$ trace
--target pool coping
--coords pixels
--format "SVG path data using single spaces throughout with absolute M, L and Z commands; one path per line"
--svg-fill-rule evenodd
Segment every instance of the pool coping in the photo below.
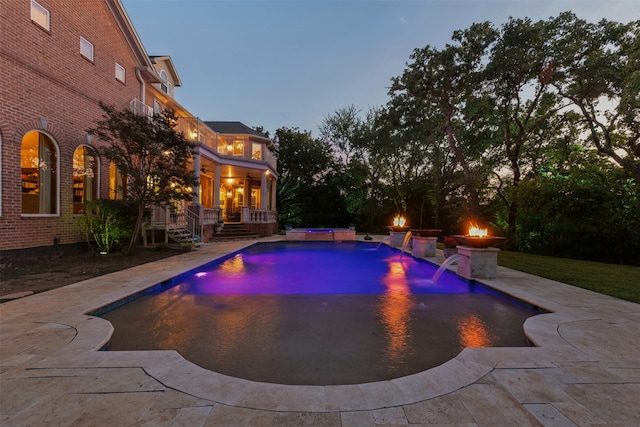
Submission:
M 617 341 L 597 343 L 598 351 L 591 351 L 585 343 L 594 344 L 588 337 L 594 325 L 607 330 L 607 325 L 616 325 L 615 331 L 637 337 L 640 321 L 640 305 L 499 267 L 497 279 L 477 280 L 483 284 L 550 312 L 529 318 L 524 325 L 526 337 L 537 347 L 466 349 L 455 358 L 437 367 L 416 374 L 387 381 L 353 385 L 319 386 L 302 386 L 261 383 L 230 377 L 203 369 L 183 358 L 175 351 L 98 352 L 108 341 L 113 329 L 109 322 L 86 314 L 115 301 L 167 280 L 179 274 L 250 245 L 256 241 L 204 245 L 197 251 L 74 284 L 0 305 L 0 323 L 3 346 L 8 338 L 27 339 L 34 330 L 47 334 L 61 333 L 64 337 L 53 349 L 25 359 L 25 348 L 10 352 L 3 350 L 1 364 L 3 377 L 18 375 L 24 370 L 45 372 L 50 370 L 139 367 L 165 387 L 201 399 L 232 407 L 279 412 L 331 412 L 372 411 L 418 403 L 457 392 L 478 383 L 497 369 L 517 369 L 556 368 L 563 364 L 592 363 L 602 361 L 604 349 L 610 351 L 614 365 L 629 369 L 640 369 L 640 356 L 626 348 L 616 351 L 610 346 Z M 259 241 L 281 240 L 279 235 Z M 437 264 L 443 257 L 427 259 Z M 600 334 L 599 339 L 606 339 L 609 334 Z M 8 391 L 2 386 L 3 399 Z M 630 342 L 625 334 L 621 342 Z

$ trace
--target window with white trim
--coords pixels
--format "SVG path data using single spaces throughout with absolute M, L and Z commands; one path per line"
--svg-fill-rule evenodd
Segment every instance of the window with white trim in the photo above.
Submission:
M 168 77 L 166 71 L 162 70 L 160 72 L 160 77 L 162 81 L 162 83 L 160 83 L 160 89 L 164 92 L 168 94 L 170 96 L 172 96 L 172 84 L 169 82 Z
M 21 172 L 22 214 L 58 214 L 58 209 L 58 148 L 52 139 L 43 133 L 36 131 L 30 131 L 23 137 L 21 147 Z
M 94 61 L 94 48 L 93 44 L 89 42 L 89 41 L 82 37 L 80 37 L 80 54 L 91 61 Z
M 97 155 L 93 149 L 87 146 L 79 146 L 75 151 L 73 157 L 73 214 L 80 214 L 84 212 L 84 203 L 98 199 L 98 181 L 99 177 L 98 170 L 98 159 Z
M 31 20 L 38 25 L 44 29 L 50 32 L 50 12 L 45 8 L 34 0 L 31 0 Z
M 124 83 L 126 78 L 126 71 L 124 67 L 118 63 L 116 61 L 115 66 L 115 78 L 120 81 Z

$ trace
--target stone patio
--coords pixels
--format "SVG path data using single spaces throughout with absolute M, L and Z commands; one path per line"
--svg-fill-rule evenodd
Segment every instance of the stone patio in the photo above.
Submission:
M 109 322 L 85 314 L 211 260 L 247 246 L 254 241 L 238 241 L 204 245 L 196 251 L 0 304 L 0 425 L 5 426 L 45 425 L 80 425 L 297 426 L 301 425 L 354 426 L 387 425 L 585 426 L 598 425 L 632 426 L 640 424 L 640 305 L 500 267 L 496 278 L 479 281 L 550 312 L 527 319 L 524 332 L 537 347 L 466 349 L 455 359 L 427 371 L 390 381 L 346 386 L 287 386 L 255 382 L 229 377 L 199 368 L 172 351 L 136 352 L 98 352 L 108 341 L 113 328 Z M 432 262 L 442 262 L 440 250 Z

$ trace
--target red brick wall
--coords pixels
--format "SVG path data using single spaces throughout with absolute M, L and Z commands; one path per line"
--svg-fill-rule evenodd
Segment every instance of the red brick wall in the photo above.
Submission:
M 131 99 L 140 97 L 140 84 L 135 75 L 135 68 L 138 64 L 124 36 L 105 2 L 97 0 L 37 0 L 50 11 L 51 30 L 47 32 L 30 20 L 30 0 L 2 1 L 0 17 L 1 40 L 0 50 L 0 137 L 2 152 L 2 209 L 0 217 L 0 251 L 52 245 L 54 237 L 59 237 L 62 244 L 84 241 L 84 236 L 72 211 L 72 158 L 75 148 L 82 144 L 87 144 L 86 132 L 103 114 L 97 103 L 102 101 L 120 108 L 128 106 Z M 45 131 L 58 145 L 59 215 L 52 216 L 24 217 L 21 213 L 20 148 L 23 135 L 32 130 Z M 108 198 L 108 161 L 100 159 L 100 197 Z M 80 55 L 80 36 L 94 44 L 94 63 Z M 126 68 L 126 84 L 115 79 L 115 62 Z M 93 141 L 89 144 L 98 148 L 97 142 Z

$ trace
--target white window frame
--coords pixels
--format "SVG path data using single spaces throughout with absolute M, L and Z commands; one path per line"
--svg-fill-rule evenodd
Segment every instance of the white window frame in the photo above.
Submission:
M 119 81 L 123 83 L 127 82 L 126 81 L 126 70 L 123 66 L 116 62 L 115 65 L 115 78 Z
M 161 70 L 160 73 L 160 77 L 162 81 L 162 83 L 160 83 L 160 90 L 166 93 L 169 94 L 169 85 L 167 73 L 163 70 Z
M 93 62 L 94 60 L 94 45 L 86 39 L 84 37 L 80 36 L 80 54 L 84 57 L 88 59 Z
M 56 207 L 55 212 L 49 213 L 26 213 L 22 212 L 22 203 L 21 206 L 21 217 L 59 217 L 61 210 L 61 199 L 60 195 L 61 191 L 60 173 L 56 172 L 56 181 L 52 185 L 56 186 L 53 187 L 56 193 Z M 45 135 L 51 142 L 55 151 L 56 157 L 55 169 L 60 172 L 60 148 L 56 140 L 49 133 L 42 130 L 35 130 L 31 132 L 37 132 Z
M 50 12 L 45 8 L 34 0 L 31 0 L 31 15 L 30 15 L 32 22 L 38 25 L 47 31 L 50 31 Z

